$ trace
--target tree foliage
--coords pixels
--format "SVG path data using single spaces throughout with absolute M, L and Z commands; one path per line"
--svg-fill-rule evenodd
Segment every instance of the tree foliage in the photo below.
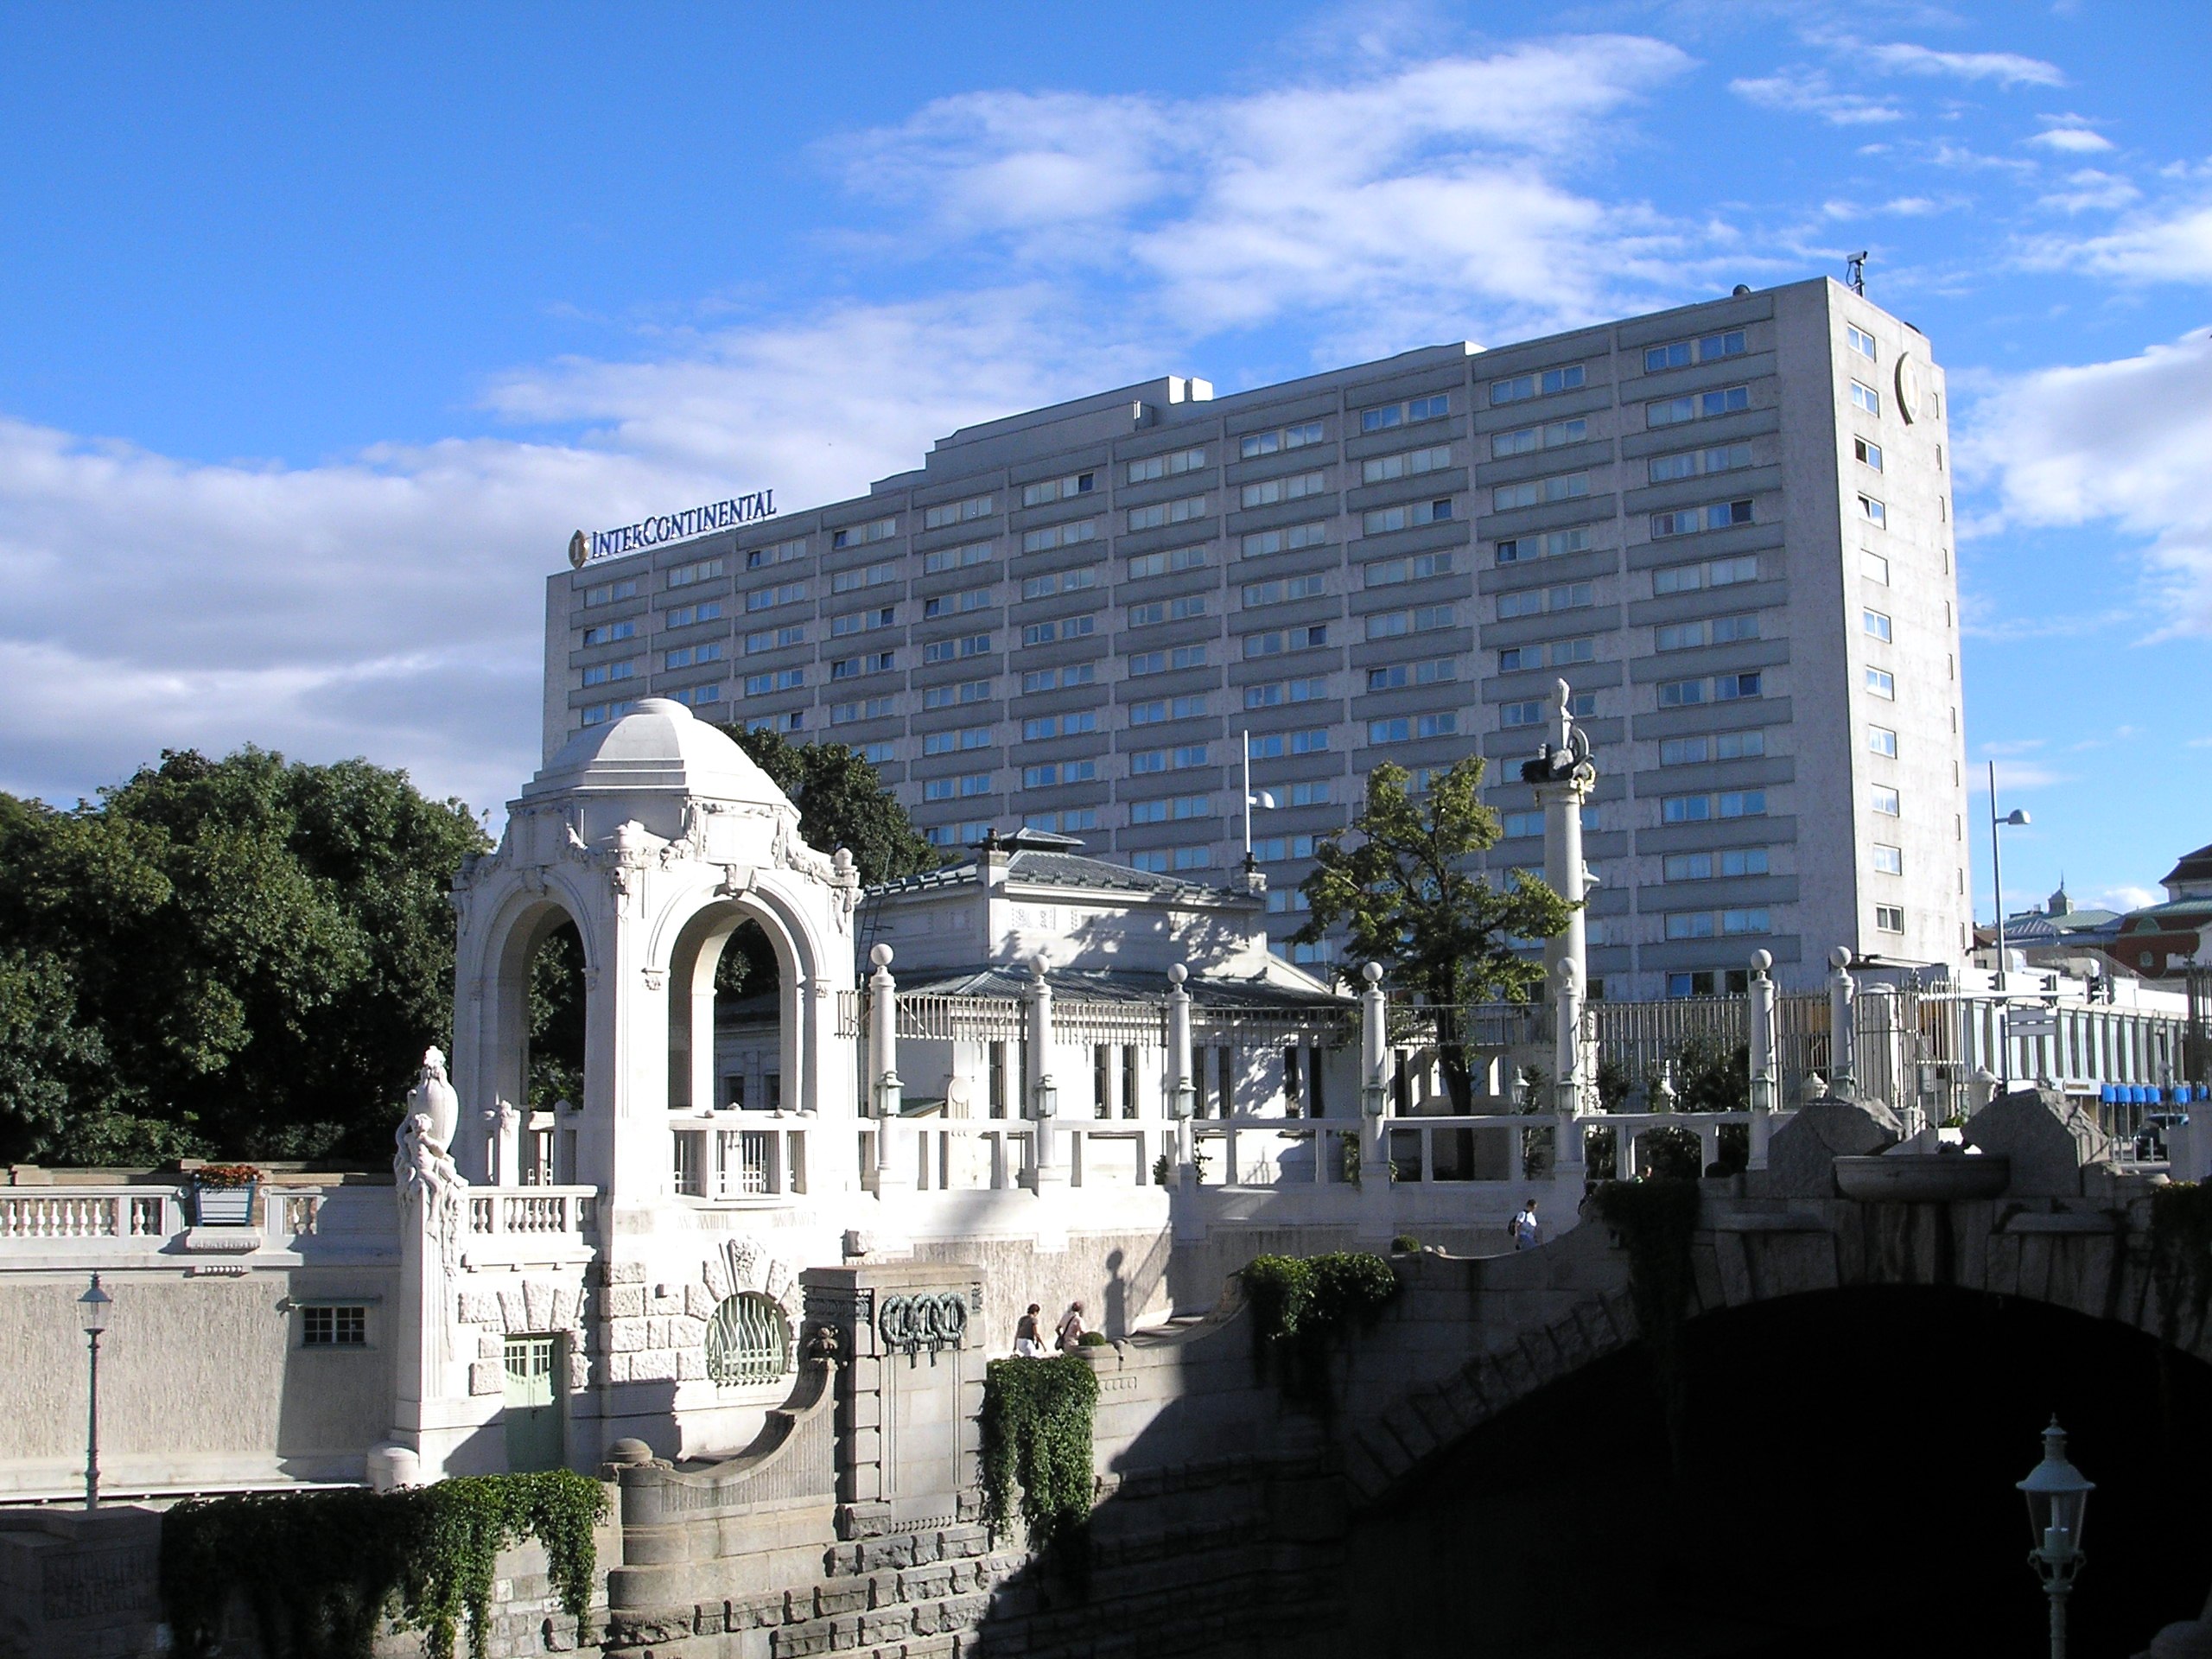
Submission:
M 127 1163 L 193 1152 L 260 1159 L 384 1152 L 399 1100 L 427 1043 L 445 1039 L 449 1027 L 454 924 L 447 893 L 461 857 L 487 844 L 464 804 L 425 799 L 403 774 L 356 760 L 313 766 L 250 747 L 219 761 L 181 750 L 70 810 L 0 796 L 0 1160 Z
M 1464 1046 L 1459 1041 L 1459 1011 L 1476 1001 L 1525 999 L 1541 986 L 1542 967 L 1517 953 L 1515 941 L 1550 938 L 1567 927 L 1572 906 L 1539 879 L 1516 868 L 1503 888 L 1493 886 L 1472 866 L 1474 858 L 1503 838 L 1498 816 L 1479 799 L 1484 760 L 1471 754 L 1434 777 L 1426 798 L 1414 798 L 1406 770 L 1385 762 L 1369 772 L 1364 805 L 1343 835 L 1325 839 L 1316 850 L 1317 866 L 1300 886 L 1311 914 L 1294 938 L 1310 944 L 1342 927 L 1351 947 L 1338 972 L 1347 985 L 1358 988 L 1358 968 L 1370 959 L 1382 963 L 1391 988 L 1421 996 L 1437 1011 L 1440 1059 L 1456 1112 L 1469 1110 L 1471 1084 Z

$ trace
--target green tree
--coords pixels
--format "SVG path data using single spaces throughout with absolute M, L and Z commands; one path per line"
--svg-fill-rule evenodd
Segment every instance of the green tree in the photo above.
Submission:
M 1484 760 L 1471 754 L 1433 778 L 1427 797 L 1415 800 L 1405 769 L 1385 762 L 1369 772 L 1364 805 L 1343 835 L 1325 839 L 1316 850 L 1317 868 L 1300 883 L 1311 915 L 1294 938 L 1313 944 L 1340 927 L 1350 936 L 1351 952 L 1338 971 L 1347 985 L 1357 988 L 1359 966 L 1370 959 L 1382 963 L 1391 988 L 1422 996 L 1434 1012 L 1441 1068 L 1456 1113 L 1470 1109 L 1471 1082 L 1461 1025 L 1468 1004 L 1488 1000 L 1526 1000 L 1541 983 L 1542 966 L 1519 955 L 1515 941 L 1550 938 L 1567 927 L 1572 906 L 1535 876 L 1516 868 L 1503 888 L 1491 886 L 1471 862 L 1503 837 L 1499 819 L 1479 798 Z
M 487 844 L 463 804 L 428 801 L 399 773 L 356 760 L 313 766 L 250 747 L 219 761 L 183 750 L 70 810 L 0 797 L 0 938 L 8 943 L 0 979 L 0 1155 L 60 1161 L 99 1161 L 194 1151 L 242 1157 L 377 1156 L 385 1150 L 399 1099 L 426 1044 L 449 1032 L 454 924 L 447 893 L 461 857 Z

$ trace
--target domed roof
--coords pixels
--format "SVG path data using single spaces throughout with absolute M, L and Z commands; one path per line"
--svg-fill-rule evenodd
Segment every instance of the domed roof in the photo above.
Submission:
M 666 792 L 796 810 L 767 774 L 723 732 L 697 720 L 685 705 L 666 698 L 646 698 L 618 720 L 578 733 L 539 771 L 523 791 L 524 800 L 569 792 Z

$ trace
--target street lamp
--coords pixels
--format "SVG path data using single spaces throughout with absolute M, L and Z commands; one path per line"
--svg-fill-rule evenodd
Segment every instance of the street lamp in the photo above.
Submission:
M 2026 827 L 2031 823 L 2029 814 L 2018 808 L 2001 818 L 1998 815 L 1994 761 L 1989 762 L 1993 866 L 1996 920 L 1997 972 L 1996 987 L 1999 1002 L 1999 1048 L 2001 1094 L 2010 1093 L 2010 1033 L 2007 1028 L 2009 1008 L 2004 999 L 2006 985 L 2006 965 L 2001 870 L 2001 828 L 2005 827 Z
M 99 1508 L 99 1427 L 98 1365 L 100 1338 L 108 1326 L 113 1300 L 101 1287 L 99 1274 L 93 1273 L 88 1290 L 79 1300 L 82 1326 L 89 1339 L 89 1395 L 86 1485 L 86 1507 L 88 1510 Z
M 2094 1488 L 2065 1457 L 2066 1434 L 2054 1417 L 2044 1433 L 2044 1456 L 2027 1478 L 2015 1484 L 2027 1499 L 2033 1542 L 2029 1561 L 2042 1579 L 2050 1604 L 2050 1659 L 2065 1659 L 2065 1600 L 2085 1557 L 2080 1548 L 2088 1495 Z

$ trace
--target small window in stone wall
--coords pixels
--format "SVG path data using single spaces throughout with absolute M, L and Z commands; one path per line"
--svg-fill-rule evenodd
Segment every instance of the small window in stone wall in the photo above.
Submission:
M 719 1385 L 729 1386 L 778 1381 L 785 1375 L 790 1363 L 791 1341 L 788 1324 L 780 1305 L 768 1296 L 745 1292 L 722 1300 L 708 1325 L 705 1339 L 706 1366 L 709 1378 Z

